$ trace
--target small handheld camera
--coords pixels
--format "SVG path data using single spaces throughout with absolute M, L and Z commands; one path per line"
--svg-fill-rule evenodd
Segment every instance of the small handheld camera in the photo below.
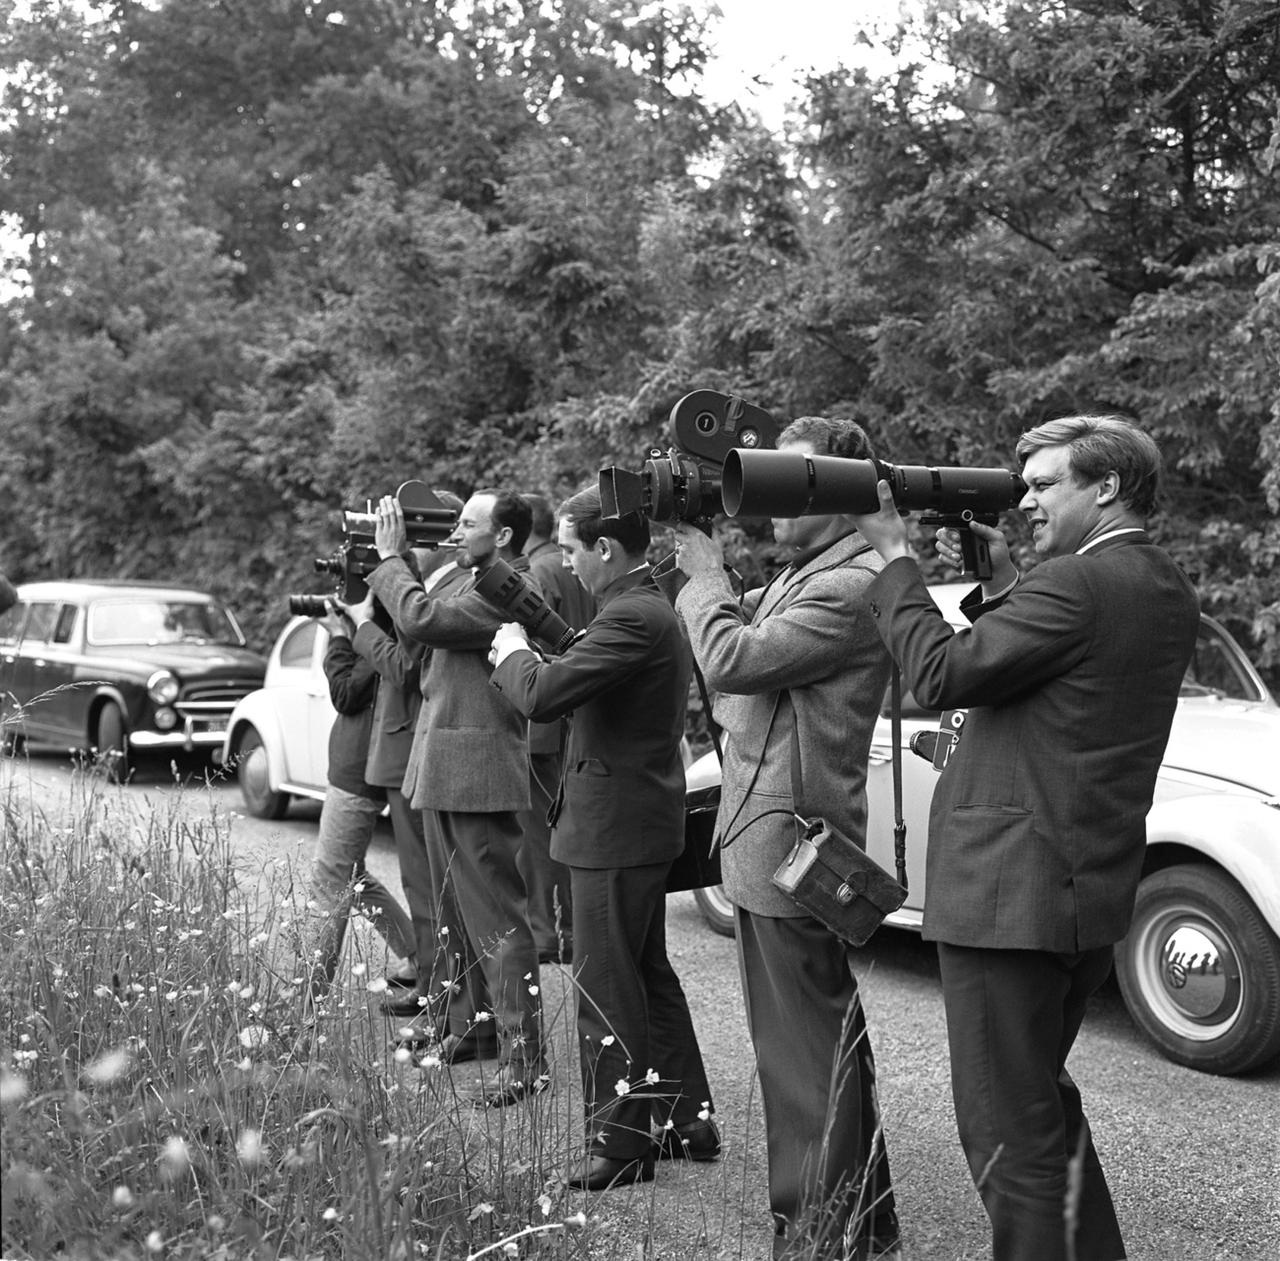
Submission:
M 736 397 L 710 390 L 697 390 L 681 398 L 672 409 L 670 417 L 674 445 L 665 452 L 651 447 L 639 473 L 613 466 L 600 471 L 599 484 L 603 513 L 608 518 L 640 513 L 657 522 L 685 521 L 705 527 L 724 508 L 721 496 L 721 470 L 729 454 L 737 448 L 752 450 L 772 447 L 779 430 L 771 414 Z

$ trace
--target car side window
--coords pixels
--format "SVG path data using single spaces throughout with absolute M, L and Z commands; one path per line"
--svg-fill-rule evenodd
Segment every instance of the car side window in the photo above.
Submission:
M 57 621 L 58 605 L 53 602 L 33 602 L 29 607 L 29 614 L 24 635 L 25 641 L 29 643 L 42 643 L 51 641 Z
M 282 667 L 309 669 L 311 664 L 314 644 L 320 624 L 312 619 L 300 625 L 285 639 L 280 648 L 280 662 Z
M 78 612 L 78 607 L 73 604 L 64 604 L 60 609 L 52 637 L 53 642 L 60 644 L 66 644 L 71 642 Z
M 21 633 L 27 610 L 26 602 L 20 601 L 0 615 L 0 643 L 16 643 L 21 637 Z

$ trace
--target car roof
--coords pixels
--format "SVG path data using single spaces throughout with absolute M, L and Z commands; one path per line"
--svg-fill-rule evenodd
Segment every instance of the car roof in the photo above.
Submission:
M 39 581 L 17 585 L 17 590 L 20 600 L 65 600 L 83 602 L 96 598 L 141 595 L 153 598 L 162 595 L 186 600 L 211 601 L 215 598 L 208 593 L 191 587 L 154 582 L 107 579 L 77 579 Z

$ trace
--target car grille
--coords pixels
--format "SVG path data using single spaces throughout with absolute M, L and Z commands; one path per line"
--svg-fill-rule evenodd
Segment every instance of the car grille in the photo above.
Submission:
M 248 693 L 261 687 L 261 681 L 253 678 L 208 681 L 193 684 L 183 689 L 175 705 L 178 712 L 198 714 L 227 713 Z

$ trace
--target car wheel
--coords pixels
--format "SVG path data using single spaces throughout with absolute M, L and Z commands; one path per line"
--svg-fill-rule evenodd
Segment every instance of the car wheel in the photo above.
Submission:
M 1240 1074 L 1280 1054 L 1280 942 L 1237 883 L 1219 870 L 1199 865 L 1180 865 L 1154 873 L 1140 883 L 1133 923 L 1127 936 L 1116 948 L 1116 967 L 1122 994 L 1135 1021 L 1169 1059 L 1189 1067 L 1218 1074 Z
M 248 814 L 255 817 L 274 820 L 283 818 L 288 808 L 290 798 L 289 794 L 271 790 L 268 757 L 260 735 L 254 727 L 248 726 L 237 741 L 235 762 L 237 777 Z
M 99 765 L 113 782 L 124 783 L 129 777 L 129 749 L 124 715 L 119 706 L 112 702 L 106 702 L 99 712 L 96 725 L 96 752 Z
M 733 905 L 725 895 L 722 886 L 717 885 L 694 889 L 695 901 L 706 923 L 718 934 L 733 937 L 736 931 L 734 909 Z

